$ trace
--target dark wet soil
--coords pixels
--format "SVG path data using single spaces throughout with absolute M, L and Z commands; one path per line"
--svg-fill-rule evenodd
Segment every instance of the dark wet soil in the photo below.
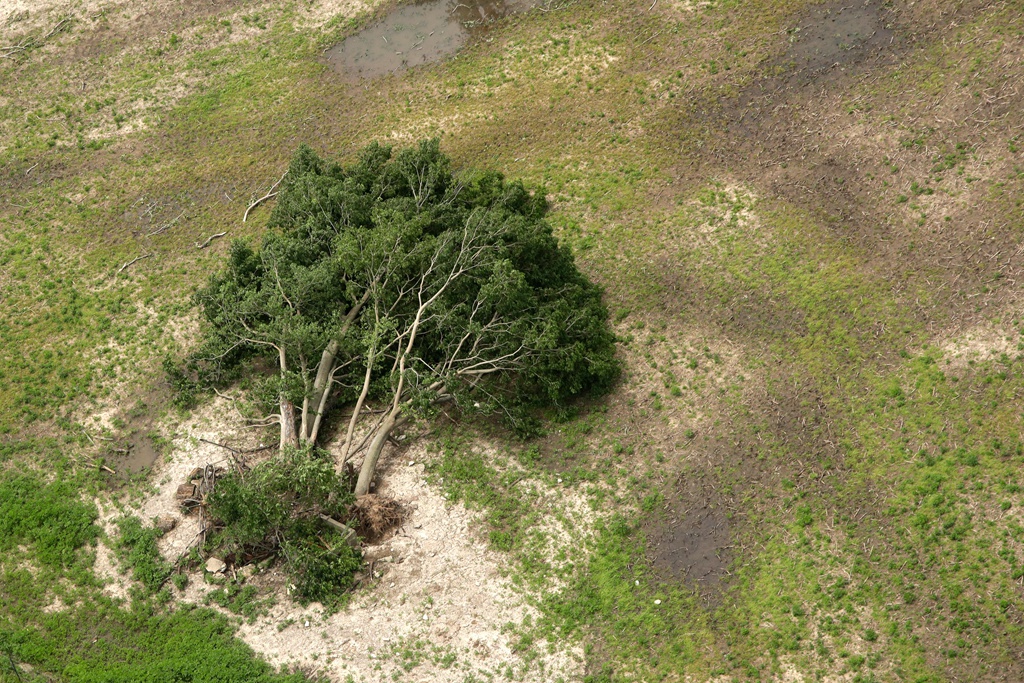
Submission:
M 648 559 L 657 574 L 663 580 L 673 581 L 682 580 L 709 597 L 716 593 L 731 561 L 731 532 L 723 501 L 711 479 L 696 471 L 691 471 L 680 476 L 674 491 L 669 494 L 667 505 L 647 526 Z
M 135 433 L 128 439 L 127 451 L 119 459 L 119 470 L 127 474 L 135 474 L 150 469 L 155 463 L 159 455 L 159 450 L 154 440 L 144 433 Z
M 481 37 L 494 21 L 511 14 L 529 9 L 533 3 L 529 0 L 431 0 L 401 6 L 379 21 L 351 36 L 327 52 L 328 62 L 344 76 L 355 79 L 378 77 L 413 67 L 438 61 L 460 49 L 472 39 Z
M 649 540 L 654 568 L 673 578 L 682 576 L 707 588 L 716 588 L 727 566 L 729 539 L 728 522 L 722 511 L 705 504 L 669 520 L 654 533 Z
M 830 2 L 816 8 L 805 16 L 791 35 L 792 44 L 784 59 L 798 72 L 825 70 L 857 62 L 870 54 L 884 51 L 893 43 L 894 37 L 885 8 L 876 0 L 866 2 Z

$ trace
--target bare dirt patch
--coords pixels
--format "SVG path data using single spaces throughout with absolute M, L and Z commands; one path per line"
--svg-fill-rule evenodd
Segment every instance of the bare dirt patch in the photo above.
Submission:
M 476 514 L 459 504 L 451 504 L 424 476 L 425 461 L 430 457 L 422 440 L 390 453 L 382 462 L 377 496 L 401 502 L 403 519 L 397 530 L 380 533 L 375 545 L 366 546 L 362 585 L 346 608 L 330 616 L 316 603 L 304 609 L 290 600 L 284 576 L 277 567 L 251 576 L 249 582 L 277 600 L 267 615 L 241 627 L 240 637 L 275 665 L 299 665 L 327 676 L 331 680 L 385 680 L 398 671 L 410 671 L 413 680 L 462 682 L 468 676 L 514 670 L 534 681 L 572 680 L 582 671 L 582 651 L 568 642 L 550 648 L 542 642 L 522 651 L 514 627 L 536 613 L 508 577 L 507 558 L 487 548 Z M 231 467 L 229 452 L 213 444 L 258 447 L 258 438 L 246 430 L 226 399 L 217 399 L 176 429 L 172 450 L 153 468 L 154 494 L 136 508 L 143 520 L 166 514 L 180 518 L 176 526 L 160 539 L 161 552 L 172 562 L 188 549 L 199 530 L 194 516 L 182 516 L 174 491 L 193 469 L 208 463 Z M 124 595 L 124 583 L 104 546 L 100 548 L 96 571 L 114 581 L 107 589 L 113 595 Z M 193 572 L 182 599 L 202 604 L 213 585 L 206 583 L 201 572 Z
M 1022 352 L 1020 333 L 1015 329 L 991 325 L 980 325 L 965 331 L 950 339 L 940 340 L 938 344 L 946 359 L 945 366 L 960 369 L 967 367 L 970 363 L 997 359 L 1004 354 L 1012 358 L 1017 356 Z
M 475 530 L 475 516 L 460 505 L 451 505 L 423 479 L 423 450 L 412 447 L 384 473 L 380 492 L 405 501 L 412 512 L 397 534 L 380 545 L 367 547 L 367 558 L 373 561 L 373 582 L 354 596 L 351 604 L 336 615 L 324 616 L 317 608 L 303 610 L 282 599 L 267 618 L 242 628 L 240 636 L 274 663 L 297 663 L 313 665 L 336 681 L 352 675 L 358 680 L 385 680 L 412 660 L 418 661 L 411 674 L 415 680 L 462 681 L 468 676 L 503 670 L 528 671 L 530 680 L 552 680 L 576 678 L 581 666 L 581 653 L 570 645 L 547 652 L 546 646 L 536 646 L 544 665 L 544 672 L 533 670 L 515 644 L 515 634 L 502 628 L 505 624 L 520 624 L 526 615 L 534 613 L 503 575 L 506 560 L 488 549 Z M 294 619 L 294 625 L 279 631 L 278 624 Z

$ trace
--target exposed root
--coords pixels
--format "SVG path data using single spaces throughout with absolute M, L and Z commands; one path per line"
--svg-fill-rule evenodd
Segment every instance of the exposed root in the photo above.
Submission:
M 379 540 L 389 531 L 399 525 L 405 519 L 406 511 L 399 501 L 388 496 L 375 494 L 367 494 L 358 498 L 352 508 L 351 512 L 358 524 L 357 528 L 360 535 L 369 542 Z

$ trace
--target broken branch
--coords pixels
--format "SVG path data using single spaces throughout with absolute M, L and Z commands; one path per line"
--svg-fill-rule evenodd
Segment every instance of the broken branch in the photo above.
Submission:
M 130 266 L 139 261 L 153 256 L 153 253 L 149 253 L 137 257 L 125 263 L 121 266 L 117 272 L 119 274 L 126 270 Z
M 267 194 L 251 203 L 244 213 L 242 221 L 246 222 L 248 216 L 250 211 L 265 201 L 277 195 L 276 188 L 280 184 L 287 173 L 287 170 L 281 177 L 281 178 L 271 186 L 270 190 Z
M 204 242 L 200 243 L 197 242 L 195 246 L 198 249 L 203 249 L 210 245 L 211 242 L 215 239 L 225 236 L 228 233 L 225 231 L 209 236 Z

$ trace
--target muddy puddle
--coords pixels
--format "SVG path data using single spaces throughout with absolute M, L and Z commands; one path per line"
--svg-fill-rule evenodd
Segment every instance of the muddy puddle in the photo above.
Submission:
M 483 36 L 495 20 L 528 9 L 536 4 L 531 0 L 431 0 L 399 6 L 384 18 L 342 41 L 326 53 L 327 60 L 336 71 L 351 79 L 373 78 L 438 61 L 452 54 L 472 40 Z
M 654 567 L 667 578 L 674 579 L 684 577 L 694 584 L 705 589 L 713 589 L 717 587 L 729 563 L 730 534 L 727 520 L 722 511 L 706 505 L 671 520 L 652 533 L 650 540 Z
M 112 448 L 107 464 L 111 467 L 118 476 L 128 477 L 132 475 L 147 471 L 153 467 L 160 453 L 158 446 L 146 432 L 132 432 L 128 438 Z
M 816 71 L 844 65 L 861 60 L 870 53 L 885 50 L 893 42 L 893 33 L 889 24 L 889 14 L 879 0 L 869 0 L 865 2 L 840 3 L 831 2 L 814 9 L 805 16 L 792 36 L 792 44 L 786 55 L 786 60 L 792 64 L 796 71 Z

